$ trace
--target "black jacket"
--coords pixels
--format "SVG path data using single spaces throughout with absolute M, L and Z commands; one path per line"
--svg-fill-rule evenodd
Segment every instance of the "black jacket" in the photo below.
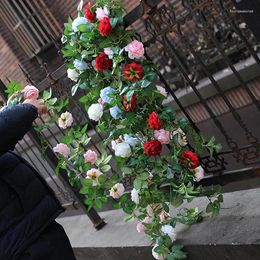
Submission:
M 23 252 L 35 242 L 43 232 L 55 219 L 63 210 L 59 202 L 56 198 L 53 192 L 48 186 L 45 181 L 26 161 L 9 150 L 13 149 L 18 141 L 30 130 L 32 123 L 37 118 L 37 109 L 33 106 L 29 104 L 22 104 L 14 107 L 6 109 L 0 113 L 0 206 L 0 260 L 18 259 Z

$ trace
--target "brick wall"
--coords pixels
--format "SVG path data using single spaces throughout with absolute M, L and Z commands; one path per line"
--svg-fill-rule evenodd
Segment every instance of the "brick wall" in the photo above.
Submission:
M 24 69 L 35 79 L 39 78 L 43 78 L 44 73 L 40 70 L 37 62 L 35 58 L 30 60 L 21 48 L 19 44 L 8 29 L 0 18 L 0 59 L 1 57 L 0 66 L 0 77 L 3 82 L 7 83 L 6 76 L 11 80 L 22 81 L 20 82 L 25 82 L 25 78 L 22 72 L 19 68 L 18 63 L 23 66 Z
M 1 78 L 5 83 L 7 82 L 7 78 L 18 81 L 20 81 L 24 82 L 24 78 L 21 71 L 17 69 L 19 61 L 16 57 L 12 51 L 6 43 L 3 37 L 0 37 L 0 72 Z
M 25 78 L 18 66 L 18 62 L 23 66 L 30 75 L 36 82 L 41 80 L 45 75 L 43 71 L 39 69 L 36 59 L 28 59 L 28 58 L 18 44 L 12 35 L 12 34 L 5 26 L 3 22 L 0 17 L 0 77 L 6 84 L 7 82 L 6 76 L 10 79 L 18 81 L 25 82 Z M 76 8 L 80 0 L 65 0 L 61 1 L 57 0 L 44 0 L 46 4 L 57 20 L 61 26 L 66 22 L 69 16 L 76 17 Z M 138 5 L 139 0 L 123 0 L 122 2 L 127 11 L 128 12 Z M 53 53 L 49 53 L 49 57 L 53 57 L 52 61 L 56 62 L 56 56 L 54 59 Z M 87 0 L 84 2 L 88 2 Z M 46 58 L 44 55 L 44 59 Z

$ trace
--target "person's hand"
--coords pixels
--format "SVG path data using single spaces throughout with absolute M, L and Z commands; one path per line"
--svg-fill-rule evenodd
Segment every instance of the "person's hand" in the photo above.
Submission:
M 47 106 L 45 105 L 43 100 L 39 99 L 40 100 L 32 99 L 27 99 L 22 103 L 25 104 L 30 104 L 36 107 L 38 111 L 38 115 L 41 116 L 42 114 L 46 114 L 48 111 Z

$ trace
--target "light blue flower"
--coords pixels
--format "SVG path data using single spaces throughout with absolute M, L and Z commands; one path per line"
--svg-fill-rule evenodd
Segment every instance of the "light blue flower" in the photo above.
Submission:
M 122 112 L 118 106 L 117 105 L 115 106 L 111 108 L 110 107 L 110 112 L 111 116 L 115 119 L 119 119 L 122 113 Z
M 78 26 L 82 24 L 86 24 L 87 26 L 88 22 L 87 19 L 84 17 L 77 17 L 72 23 L 72 29 L 74 32 L 78 32 L 79 30 L 78 31 Z
M 134 146 L 140 144 L 140 140 L 137 138 L 127 134 L 125 134 L 124 137 L 125 143 L 129 144 L 130 146 Z
M 173 170 L 168 167 L 167 172 L 166 178 L 167 177 L 169 179 L 173 179 L 174 177 L 174 172 L 172 171 Z
M 107 87 L 101 90 L 100 92 L 100 96 L 102 100 L 106 103 L 110 104 L 110 102 L 111 104 L 114 100 L 115 99 L 110 96 L 115 93 L 115 90 L 109 86 L 110 87 Z
M 77 58 L 73 63 L 75 68 L 80 71 L 84 71 L 85 70 L 88 68 L 88 64 L 86 62 L 78 60 Z

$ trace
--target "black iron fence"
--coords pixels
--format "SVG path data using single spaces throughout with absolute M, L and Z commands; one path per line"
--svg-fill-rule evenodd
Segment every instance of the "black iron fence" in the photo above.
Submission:
M 246 170 L 258 167 L 260 163 L 259 126 L 260 73 L 259 44 L 239 13 L 234 11 L 234 3 L 230 0 L 225 1 L 217 0 L 172 0 L 154 1 L 143 0 L 132 12 L 126 15 L 126 27 L 131 27 L 136 31 L 137 35 L 145 44 L 147 57 L 153 61 L 158 71 L 159 79 L 157 83 L 164 86 L 169 94 L 165 104 L 175 107 L 177 111 L 188 119 L 193 127 L 198 132 L 202 130 L 209 136 L 216 135 L 217 139 L 223 146 L 223 150 L 211 158 L 206 154 L 201 159 L 202 164 L 208 176 L 220 175 L 234 171 Z M 65 173 L 59 177 L 66 183 L 64 188 L 58 179 L 53 177 L 53 171 L 54 165 L 57 159 L 50 149 L 58 142 L 58 136 L 63 135 L 64 131 L 55 124 L 49 129 L 42 130 L 42 134 L 48 141 L 47 163 L 43 161 L 38 153 L 33 150 L 29 152 L 28 147 L 39 146 L 39 141 L 35 133 L 30 133 L 30 140 L 26 139 L 16 147 L 18 152 L 23 154 L 37 168 L 58 186 L 57 190 L 70 202 L 82 199 L 75 190 L 71 191 Z M 66 76 L 65 64 L 55 71 L 49 71 L 48 66 L 40 57 L 36 56 L 41 67 L 46 73 L 46 79 L 37 86 L 42 90 L 51 87 L 56 97 L 70 97 L 71 101 L 70 108 L 77 124 L 89 123 L 89 135 L 92 139 L 89 145 L 99 154 L 98 142 L 102 142 L 104 137 L 95 130 L 95 126 L 88 116 L 84 108 L 76 102 L 77 97 L 72 98 L 70 94 L 72 83 Z M 54 45 L 59 53 L 61 47 L 59 42 L 53 41 Z M 124 179 L 127 187 L 131 187 L 132 179 Z M 29 82 L 34 83 L 33 79 L 23 70 Z M 95 211 L 92 216 L 100 221 Z M 113 170 L 117 171 L 113 162 L 112 163 Z M 111 152 L 109 145 L 106 149 Z

